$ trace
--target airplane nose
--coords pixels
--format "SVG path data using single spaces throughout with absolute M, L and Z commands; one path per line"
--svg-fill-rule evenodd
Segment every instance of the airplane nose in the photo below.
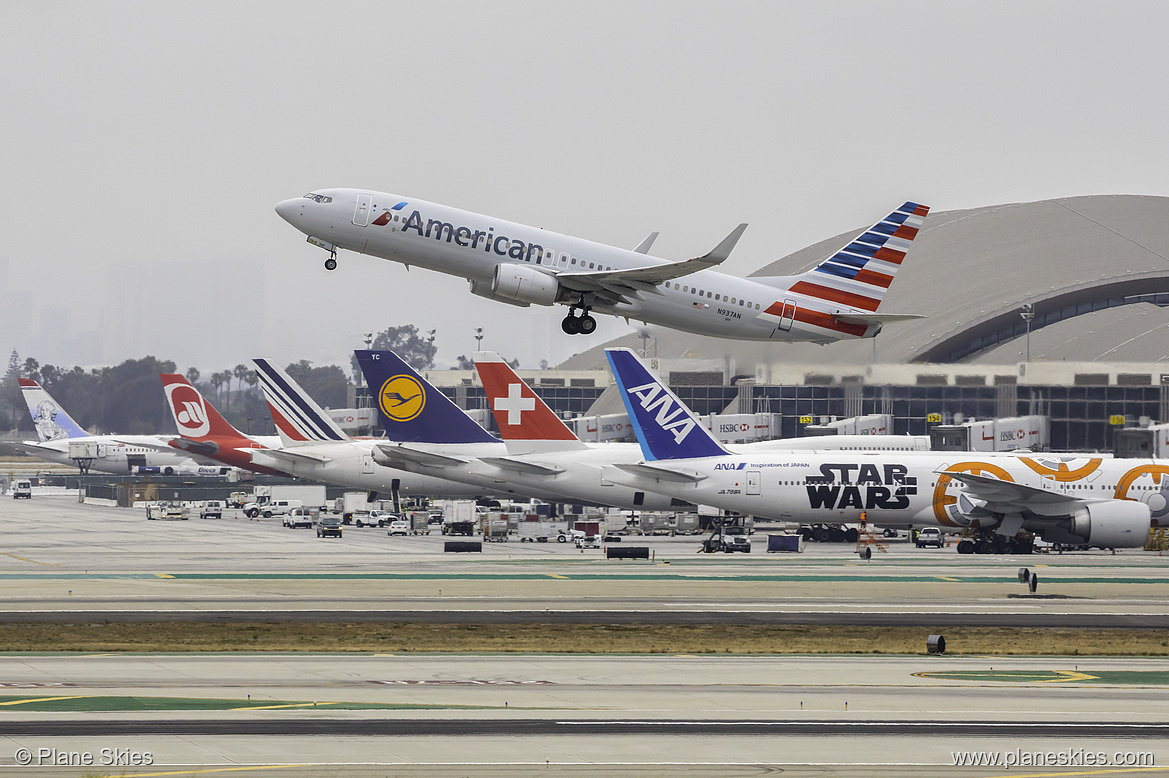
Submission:
M 291 224 L 295 225 L 294 219 L 300 214 L 301 210 L 300 201 L 304 198 L 295 198 L 280 202 L 275 206 L 275 210 L 280 217 Z

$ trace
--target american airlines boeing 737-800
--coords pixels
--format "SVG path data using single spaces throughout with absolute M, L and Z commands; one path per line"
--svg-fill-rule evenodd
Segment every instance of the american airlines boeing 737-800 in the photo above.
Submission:
M 570 307 L 561 327 L 568 335 L 595 331 L 594 311 L 698 334 L 741 340 L 807 341 L 825 343 L 838 340 L 875 337 L 886 323 L 916 317 L 911 314 L 878 313 L 879 307 L 929 209 L 908 201 L 809 271 L 794 276 L 740 278 L 715 270 L 728 256 L 747 226 L 742 223 L 705 256 L 674 262 L 647 256 L 656 232 L 631 251 L 409 197 L 357 189 L 323 189 L 277 204 L 276 212 L 329 254 L 324 267 L 335 270 L 337 250 L 345 249 L 466 278 L 473 294 L 519 306 L 564 304 Z

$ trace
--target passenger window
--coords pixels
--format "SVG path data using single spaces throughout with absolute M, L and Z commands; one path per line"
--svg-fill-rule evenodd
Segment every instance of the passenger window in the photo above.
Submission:
M 707 298 L 711 298 L 713 295 L 713 293 L 709 291 L 706 294 Z
M 574 265 L 578 262 L 577 261 L 575 257 L 571 259 L 571 264 Z
M 679 288 L 679 284 L 675 283 L 674 286 L 674 290 L 678 290 Z

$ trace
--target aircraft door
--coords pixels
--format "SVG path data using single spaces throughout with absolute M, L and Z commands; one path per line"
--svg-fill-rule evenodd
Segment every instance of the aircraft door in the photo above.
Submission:
M 793 300 L 785 299 L 783 303 L 780 319 L 778 326 L 779 330 L 787 332 L 791 330 L 796 312 L 797 306 Z
M 362 455 L 361 460 L 361 474 L 374 474 L 374 462 L 371 455 Z
M 358 196 L 355 212 L 352 221 L 354 225 L 363 227 L 368 225 L 372 201 L 371 195 L 362 194 Z
M 761 495 L 761 471 L 746 471 L 746 495 Z

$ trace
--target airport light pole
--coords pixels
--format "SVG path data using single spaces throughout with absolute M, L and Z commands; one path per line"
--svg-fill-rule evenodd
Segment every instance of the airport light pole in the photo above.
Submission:
M 1021 315 L 1026 324 L 1026 362 L 1030 363 L 1030 340 L 1031 324 L 1035 316 L 1033 303 L 1024 303 Z
M 474 330 L 477 335 L 474 336 L 477 342 L 477 352 L 481 350 L 481 343 L 484 336 L 483 333 L 483 328 L 479 327 Z

